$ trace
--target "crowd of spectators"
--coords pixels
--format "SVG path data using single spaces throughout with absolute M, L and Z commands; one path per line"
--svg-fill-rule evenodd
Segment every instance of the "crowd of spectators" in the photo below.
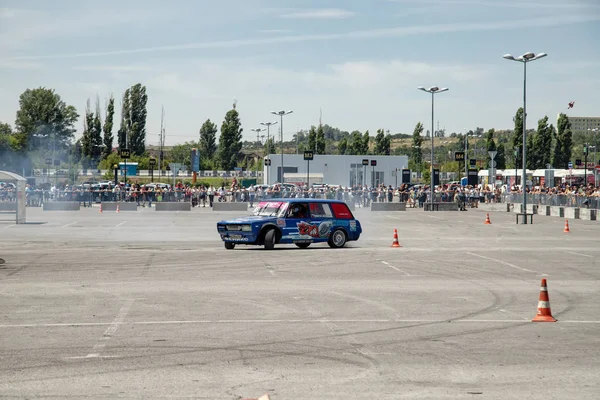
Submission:
M 369 207 L 372 202 L 406 202 L 408 207 L 422 207 L 432 197 L 429 185 L 419 185 L 403 184 L 397 187 L 381 184 L 375 187 L 361 186 L 344 187 L 339 185 L 314 185 L 310 187 L 285 184 L 242 186 L 234 179 L 229 187 L 195 186 L 178 182 L 174 186 L 166 184 L 148 184 L 114 185 L 109 183 L 104 185 L 52 186 L 47 191 L 27 185 L 26 196 L 28 206 L 40 206 L 47 201 L 78 201 L 84 206 L 90 206 L 94 203 L 117 201 L 135 202 L 142 207 L 151 206 L 156 202 L 191 202 L 193 206 L 204 207 L 211 207 L 215 201 L 222 202 L 249 202 L 251 207 L 257 201 L 274 198 L 319 198 L 336 199 L 351 203 L 358 207 Z M 521 188 L 504 186 L 491 189 L 484 185 L 462 187 L 456 184 L 436 185 L 434 192 L 434 202 L 454 202 L 465 208 L 469 207 L 476 208 L 481 203 L 508 202 L 520 202 L 522 198 Z M 555 205 L 582 206 L 600 203 L 600 189 L 590 184 L 586 187 L 564 185 L 548 188 L 541 186 L 526 189 L 531 203 Z M 15 185 L 5 183 L 0 186 L 0 201 L 14 201 L 16 197 Z

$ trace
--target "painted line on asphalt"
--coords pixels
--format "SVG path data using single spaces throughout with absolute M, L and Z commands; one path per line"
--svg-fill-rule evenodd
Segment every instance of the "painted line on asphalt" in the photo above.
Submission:
M 76 221 L 73 222 L 62 226 L 64 228 L 74 225 L 74 224 L 78 222 Z
M 4 228 L 8 228 L 16 226 L 14 223 L 13 225 L 9 225 Z
M 128 221 L 124 221 L 122 222 L 117 225 L 116 224 L 116 228 L 120 227 L 121 226 L 127 222 Z
M 394 266 L 385 261 L 381 260 L 380 261 L 381 263 L 399 272 L 404 274 L 406 276 L 411 276 L 409 273 Z
M 118 329 L 121 324 L 123 324 L 124 320 L 128 313 L 135 299 L 129 299 L 125 301 L 119 312 L 115 318 L 110 324 L 103 334 L 102 338 L 99 339 L 93 347 L 93 352 L 88 354 L 85 358 L 99 357 L 101 352 L 105 347 L 107 343 Z
M 531 270 L 517 266 L 517 265 L 498 259 L 477 254 L 469 252 L 465 254 L 477 257 L 491 261 L 494 261 L 503 265 L 516 269 L 526 272 L 534 273 L 539 274 L 546 276 L 547 275 L 543 273 L 538 271 Z
M 572 252 L 568 251 L 566 251 L 566 253 L 578 256 L 580 256 L 588 258 L 596 258 L 593 256 L 581 253 Z
M 523 323 L 524 319 L 237 319 L 233 320 L 174 320 L 152 321 L 139 321 L 121 322 L 117 324 L 113 322 L 81 323 L 51 323 L 29 324 L 1 324 L 0 328 L 55 328 L 109 326 L 134 325 L 165 325 L 220 324 L 264 324 L 279 323 L 302 324 L 320 324 L 328 322 L 333 323 L 442 323 Z M 600 324 L 600 320 L 559 320 L 558 323 L 579 324 Z

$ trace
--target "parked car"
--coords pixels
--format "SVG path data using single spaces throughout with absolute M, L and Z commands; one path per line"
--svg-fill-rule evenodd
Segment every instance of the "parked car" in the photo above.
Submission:
M 226 249 L 233 249 L 237 244 L 256 245 L 261 245 L 268 250 L 273 249 L 276 244 L 294 244 L 300 248 L 307 248 L 313 243 L 327 242 L 331 248 L 341 248 L 349 241 L 354 241 L 358 240 L 362 231 L 360 222 L 355 219 L 351 211 L 344 202 L 335 200 L 315 199 L 295 199 L 276 199 L 260 202 L 253 212 L 253 216 L 248 216 L 230 220 L 221 221 L 217 223 L 217 229 Z

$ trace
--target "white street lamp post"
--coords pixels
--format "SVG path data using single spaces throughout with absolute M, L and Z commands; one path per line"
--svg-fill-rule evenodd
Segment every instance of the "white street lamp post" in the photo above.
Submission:
M 526 206 L 527 202 L 526 183 L 526 119 L 527 115 L 526 110 L 526 67 L 527 63 L 547 56 L 546 53 L 533 54 L 531 51 L 516 58 L 509 54 L 506 54 L 502 57 L 508 60 L 520 62 L 523 64 L 524 68 L 523 95 L 523 135 L 522 158 L 522 191 L 523 199 L 522 208 L 522 213 L 526 214 L 527 211 Z M 523 225 L 528 223 L 524 215 L 522 221 Z
M 267 142 L 265 143 L 269 143 L 270 139 L 270 127 L 271 125 L 275 125 L 279 122 L 261 122 L 260 124 L 264 126 L 267 126 Z M 269 168 L 265 169 L 267 170 L 266 182 L 264 183 L 268 184 L 269 182 L 269 173 L 270 165 Z M 267 156 L 267 154 L 264 155 Z
M 288 111 L 280 110 L 282 111 L 272 111 L 271 113 L 275 115 L 279 115 L 280 117 L 280 121 L 281 143 L 281 182 L 279 183 L 284 183 L 284 170 L 283 149 L 283 133 L 284 135 L 283 126 L 283 116 L 290 114 L 293 112 L 292 110 Z
M 421 86 L 416 89 L 426 92 L 431 93 L 432 103 L 432 111 L 431 109 L 432 117 L 431 154 L 430 186 L 431 197 L 430 204 L 431 202 L 430 211 L 434 210 L 433 206 L 435 193 L 434 180 L 434 135 L 435 131 L 434 120 L 434 96 L 436 93 L 440 93 L 450 90 L 447 88 L 440 88 L 436 86 L 426 89 Z

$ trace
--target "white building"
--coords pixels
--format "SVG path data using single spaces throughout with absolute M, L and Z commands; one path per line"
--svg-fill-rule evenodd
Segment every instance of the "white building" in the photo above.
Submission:
M 361 185 L 365 184 L 369 186 L 383 184 L 396 186 L 402 183 L 401 170 L 408 168 L 408 156 L 346 155 L 315 155 L 309 166 L 310 178 L 310 184 L 317 183 L 346 186 Z M 305 183 L 307 179 L 307 162 L 303 158 L 303 154 L 283 154 L 284 171 L 283 182 Z M 281 175 L 281 169 L 282 161 L 281 154 L 270 154 L 265 158 L 264 175 L 266 183 L 271 184 L 282 182 Z M 363 166 L 363 160 L 368 160 L 368 166 Z M 376 161 L 376 166 L 372 166 L 372 161 Z
M 571 129 L 573 133 L 586 134 L 591 134 L 595 128 L 600 133 L 600 117 L 583 117 L 569 116 L 569 120 L 571 124 Z

